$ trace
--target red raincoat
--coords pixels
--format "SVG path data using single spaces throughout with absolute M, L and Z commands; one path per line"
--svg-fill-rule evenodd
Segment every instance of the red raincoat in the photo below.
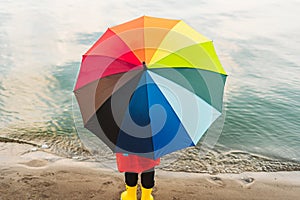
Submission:
M 121 172 L 131 172 L 140 173 L 150 169 L 160 164 L 160 158 L 154 160 L 147 158 L 139 156 L 129 154 L 117 153 L 116 154 L 116 158 L 118 169 Z

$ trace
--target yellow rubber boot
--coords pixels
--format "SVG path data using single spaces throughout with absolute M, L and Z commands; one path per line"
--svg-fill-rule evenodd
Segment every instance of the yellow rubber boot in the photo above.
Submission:
M 148 189 L 144 188 L 141 186 L 142 193 L 141 198 L 141 200 L 154 200 L 153 196 L 151 195 L 152 191 L 152 188 Z
M 136 195 L 137 189 L 137 185 L 132 187 L 126 185 L 126 191 L 124 191 L 121 195 L 121 200 L 137 200 L 137 193 Z

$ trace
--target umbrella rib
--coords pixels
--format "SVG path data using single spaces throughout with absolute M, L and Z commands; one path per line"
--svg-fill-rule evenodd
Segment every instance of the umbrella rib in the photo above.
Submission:
M 208 69 L 195 68 L 187 66 L 184 66 L 180 67 L 163 67 L 151 68 L 147 68 L 147 70 L 149 70 L 155 73 L 154 70 L 158 69 L 157 70 L 173 69 L 192 69 L 206 71 L 211 73 L 220 74 L 220 73 L 214 71 L 206 70 Z M 227 74 L 223 74 L 221 75 L 228 76 Z M 164 66 L 166 65 L 161 65 Z
M 186 95 L 195 95 L 195 94 L 178 84 L 166 78 L 161 76 L 158 74 L 154 72 L 151 73 L 153 73 L 157 76 L 161 77 L 161 78 L 166 80 L 164 81 L 165 83 L 162 84 L 164 85 L 168 84 L 165 81 L 169 81 L 173 83 L 177 86 L 181 88 L 184 88 Z M 216 112 L 217 111 L 219 115 L 221 112 L 217 110 L 217 109 L 200 97 L 196 95 L 196 97 L 206 105 L 213 108 Z M 170 103 L 169 99 L 167 97 L 168 95 L 164 97 L 166 97 L 168 101 L 167 101 L 178 118 L 181 119 L 181 116 L 180 118 L 175 110 L 174 105 L 175 104 Z M 190 138 L 190 132 L 187 131 L 188 130 L 185 123 L 181 123 L 183 127 L 184 127 Z M 162 89 L 158 86 L 158 90 L 159 89 L 161 93 L 165 95 L 165 93 L 161 90 Z M 154 83 L 156 83 L 158 85 L 156 81 L 153 75 L 149 75 L 153 78 Z M 215 120 L 217 119 L 215 118 L 211 123 Z M 192 139 L 193 143 L 195 142 Z M 205 132 L 201 133 L 204 134 L 204 133 Z
M 106 55 L 94 54 L 83 54 L 84 59 L 83 57 L 82 61 L 83 60 L 87 57 L 93 57 L 100 56 L 108 58 L 111 58 L 113 61 L 118 60 L 122 62 L 130 64 L 135 66 L 139 66 L 134 63 L 127 61 L 129 60 L 118 59 L 121 57 L 126 54 L 130 52 L 132 52 L 132 50 L 127 52 L 126 52 L 118 57 L 119 58 L 115 58 L 111 56 Z M 134 55 L 136 56 L 135 53 Z
M 88 83 L 81 87 L 73 91 L 74 92 L 79 91 L 77 90 L 85 89 L 83 88 L 87 87 L 92 84 L 100 80 L 101 79 L 109 78 L 109 77 L 125 73 L 128 73 L 128 71 L 124 72 L 119 72 L 114 74 L 108 75 L 110 76 L 101 77 Z M 135 69 L 131 71 L 137 71 L 141 69 Z
M 151 61 L 151 60 L 155 54 L 156 52 L 159 48 L 158 48 L 162 43 L 164 40 L 166 36 L 166 34 L 167 36 L 169 32 L 172 31 L 172 30 L 178 23 L 182 21 L 183 20 L 178 20 L 178 21 L 176 24 L 175 23 L 173 27 L 169 29 L 170 28 L 161 28 L 160 26 L 160 29 L 167 30 L 167 32 L 160 42 L 156 47 L 146 47 L 144 45 L 145 49 L 146 50 L 148 48 L 152 49 L 156 49 L 156 50 L 149 59 L 150 63 Z M 145 42 L 145 30 L 144 32 L 144 44 Z M 157 28 L 155 27 L 146 27 L 149 28 Z M 146 58 L 146 51 L 145 51 L 145 60 Z
M 129 82 L 133 79 L 140 75 L 141 74 L 140 72 L 136 72 L 137 74 L 133 76 L 122 84 L 118 89 L 112 91 L 111 95 L 110 95 L 105 98 L 104 97 L 103 103 L 98 105 L 95 109 L 97 110 L 100 109 L 103 104 L 105 104 L 105 103 L 109 98 L 123 87 Z M 79 89 L 84 89 L 84 87 L 88 87 L 88 85 L 95 83 L 97 81 L 99 81 L 99 79 L 96 80 L 82 87 L 75 91 L 74 92 L 76 95 L 76 91 L 81 90 Z M 86 122 L 90 120 L 90 118 L 94 115 L 92 114 L 91 116 L 86 119 Z M 115 74 L 111 76 L 117 75 L 117 74 Z M 137 70 L 132 70 L 135 71 L 139 71 Z M 122 74 L 123 73 L 118 73 L 118 74 Z M 124 72 L 127 73 L 129 72 Z M 105 76 L 104 79 L 106 78 Z
M 133 49 L 131 49 L 129 45 L 124 41 L 125 40 L 118 35 L 121 33 L 117 33 L 112 29 L 113 27 L 109 28 L 104 33 L 101 37 L 100 37 L 98 41 L 95 42 L 97 43 L 94 43 L 92 47 L 84 54 L 84 56 L 87 55 L 92 55 L 94 54 L 89 54 L 92 50 L 93 49 L 98 46 L 105 41 L 110 39 L 112 37 L 117 37 L 122 43 L 123 41 L 123 43 L 129 51 L 125 52 L 123 52 L 123 54 L 118 57 L 120 57 L 126 54 L 127 53 L 132 52 L 136 59 L 140 61 L 141 63 L 141 61 L 138 56 L 134 53 Z M 109 36 L 99 43 L 97 42 L 109 31 L 111 31 L 114 35 Z M 114 56 L 113 58 L 115 58 Z
M 146 84 L 147 98 L 147 104 L 149 110 L 149 94 L 148 89 L 149 85 L 147 84 Z M 152 141 L 153 155 L 155 158 L 155 152 L 153 139 Z M 150 121 L 150 126 L 151 136 L 153 134 L 152 129 L 151 122 L 151 118 Z M 147 76 L 145 73 L 146 79 L 146 83 L 148 83 L 148 81 L 149 81 Z
M 115 59 L 111 57 L 102 55 L 88 55 L 89 57 L 92 56 L 100 56 L 110 58 L 112 59 L 112 62 L 111 63 L 106 66 L 108 66 L 114 62 L 115 60 L 116 62 L 116 60 L 125 64 L 125 63 L 129 65 L 131 65 L 132 69 L 128 70 L 130 71 L 141 70 L 139 69 L 135 68 L 139 66 L 139 65 L 134 64 L 117 58 Z M 108 77 L 110 76 L 119 74 L 129 72 L 127 71 L 123 71 L 125 72 L 120 71 L 122 72 L 118 72 L 108 75 L 109 76 L 99 77 L 98 78 L 92 81 L 91 81 L 80 87 L 75 89 L 75 88 L 77 84 L 77 83 L 76 81 L 73 91 L 74 93 L 75 91 L 85 87 L 85 86 L 90 84 L 102 78 Z M 80 69 L 78 74 L 77 76 L 78 78 L 81 71 L 81 69 Z M 141 64 L 141 69 L 143 68 L 142 63 Z M 87 57 L 85 57 L 81 60 L 83 60 Z
M 122 72 L 118 72 L 114 74 L 113 74 L 103 77 L 98 78 L 80 87 L 72 91 L 75 92 L 86 87 L 91 84 L 95 82 L 95 81 L 99 81 L 101 79 L 116 75 L 121 74 L 125 73 L 124 74 L 129 72 L 130 71 L 126 71 Z M 129 70 L 132 71 L 138 71 L 143 69 L 131 69 L 133 70 Z
M 186 134 L 187 132 L 187 137 L 189 137 L 190 141 L 193 141 L 189 134 L 186 127 L 185 126 L 181 121 L 179 116 L 177 114 L 173 107 L 168 100 L 164 94 L 164 91 L 163 93 L 161 89 L 157 84 L 156 82 L 152 77 L 150 73 L 149 76 L 152 80 L 153 82 L 156 86 L 159 91 L 164 97 L 166 99 L 166 103 L 167 103 L 169 107 L 175 115 L 178 120 L 179 118 L 180 124 L 184 130 L 185 132 Z M 153 150 L 154 148 L 154 142 L 153 144 Z M 191 143 L 195 144 L 193 142 Z M 148 88 L 148 83 L 147 86 Z M 149 95 L 148 98 L 149 100 Z M 184 146 L 183 148 L 185 148 Z
M 225 76 L 225 80 L 223 81 L 226 81 L 226 79 L 227 75 L 220 74 L 216 72 L 211 71 L 203 69 L 193 68 L 185 67 L 182 67 L 178 68 L 175 69 L 188 69 L 204 71 L 218 75 Z M 173 68 L 153 68 L 155 69 L 147 69 L 150 71 L 153 73 L 154 73 L 158 76 L 162 77 L 163 78 L 167 78 L 163 76 L 156 72 L 155 71 L 156 69 L 158 70 L 162 70 L 171 69 Z M 181 85 L 174 81 L 170 79 L 167 79 L 177 85 L 183 89 L 189 92 L 193 92 L 192 91 Z M 218 108 L 212 105 L 211 106 L 218 110 Z M 198 98 L 201 98 L 202 99 L 200 96 L 196 94 L 194 94 L 200 97 Z M 208 103 L 207 101 L 203 99 L 206 103 L 207 102 Z M 225 82 L 224 83 L 225 86 Z M 193 90 L 194 92 L 194 89 Z
M 160 48 L 161 45 L 165 40 L 168 36 L 169 34 L 174 33 L 175 33 L 184 38 L 187 38 L 194 44 L 196 44 L 208 42 L 212 41 L 204 36 L 188 25 L 182 20 L 179 20 L 177 24 L 173 26 L 164 38 L 160 44 L 157 49 L 161 49 L 163 48 Z M 195 37 L 187 37 L 185 32 L 180 32 L 177 30 L 178 28 L 177 26 L 181 26 L 179 25 L 188 26 L 184 28 L 190 28 L 191 33 L 189 34 L 197 34 L 193 36 Z M 170 54 L 174 52 L 175 51 L 170 51 L 166 49 L 163 49 L 164 50 L 170 52 Z M 155 63 L 162 59 L 167 56 L 164 56 L 164 57 L 155 62 Z M 182 31 L 182 28 L 179 30 Z M 173 42 L 172 40 L 171 42 Z M 190 44 L 189 46 L 191 46 Z M 187 45 L 186 47 L 188 47 Z M 185 48 L 184 46 L 183 48 Z M 178 51 L 177 49 L 176 51 Z M 202 42 L 199 42 L 200 41 Z M 150 62 L 151 64 L 151 61 Z M 176 28 L 177 27 L 177 29 Z
M 136 55 L 135 50 L 139 50 L 137 49 L 132 49 L 126 40 L 124 40 L 121 36 L 120 38 L 120 34 L 122 34 L 126 33 L 126 31 L 118 32 L 116 32 L 112 29 L 114 27 L 110 28 L 109 29 L 114 33 L 116 33 L 115 34 L 127 47 L 135 56 L 136 58 L 142 62 L 144 60 L 141 60 L 137 54 Z M 144 32 L 143 35 L 143 48 L 140 48 L 144 50 L 145 48 L 145 43 Z M 144 55 L 143 56 L 145 60 L 145 50 L 144 52 Z M 142 28 L 135 28 L 138 29 L 144 29 Z M 128 32 L 132 30 L 127 30 L 127 32 Z
M 152 65 L 156 64 L 162 60 L 173 54 L 174 54 L 179 57 L 183 60 L 190 64 L 192 66 L 194 66 L 194 64 L 193 64 L 188 60 L 179 54 L 177 53 L 180 51 L 184 49 L 189 47 L 198 45 L 199 47 L 203 49 L 204 52 L 217 70 L 217 71 L 221 70 L 217 67 L 219 65 L 217 64 L 216 63 L 211 57 L 208 53 L 201 45 L 202 44 L 209 43 L 213 41 L 207 41 L 207 42 L 192 44 L 194 45 L 187 46 L 177 50 L 174 52 L 170 51 L 172 50 L 164 49 L 160 48 L 161 50 L 169 52 L 170 54 L 167 55 L 160 59 L 154 63 L 150 64 Z M 209 70 L 207 71 L 211 71 L 213 70 Z M 201 69 L 200 67 L 199 69 Z M 223 72 L 222 74 L 224 74 Z M 226 76 L 226 73 L 225 74 Z

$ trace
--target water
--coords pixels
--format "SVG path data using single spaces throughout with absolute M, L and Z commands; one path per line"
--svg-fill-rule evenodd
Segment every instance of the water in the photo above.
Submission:
M 87 156 L 91 154 L 104 155 L 108 158 L 113 158 L 105 148 L 97 146 L 100 142 L 80 126 L 80 118 L 73 104 L 72 92 L 75 79 L 80 65 L 81 57 L 106 28 L 143 15 L 178 19 L 183 19 L 194 28 L 214 41 L 217 52 L 224 67 L 229 75 L 224 96 L 225 121 L 221 136 L 217 134 L 209 136 L 205 139 L 212 145 L 218 140 L 213 151 L 224 153 L 236 150 L 244 153 L 238 154 L 242 161 L 244 154 L 264 156 L 276 159 L 300 162 L 300 78 L 299 54 L 300 50 L 300 26 L 297 22 L 300 2 L 296 0 L 276 1 L 261 0 L 248 2 L 235 1 L 204 1 L 188 0 L 180 2 L 135 0 L 127 1 L 116 0 L 112 2 L 102 1 L 24 1 L 20 0 L 10 1 L 3 0 L 0 4 L 0 131 L 0 138 L 12 138 L 19 141 L 29 141 L 35 144 L 49 143 L 52 150 L 60 154 L 68 156 L 80 155 Z

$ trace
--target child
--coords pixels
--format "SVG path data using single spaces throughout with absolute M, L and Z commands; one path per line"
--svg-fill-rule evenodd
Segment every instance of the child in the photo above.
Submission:
M 129 154 L 117 153 L 116 156 L 118 168 L 119 172 L 125 172 L 125 178 L 126 190 L 121 195 L 121 200 L 136 200 L 137 198 L 136 192 L 137 190 L 138 174 L 141 173 L 141 192 L 142 190 L 141 200 L 153 200 L 152 191 L 153 186 L 154 187 L 155 183 L 154 178 L 155 174 L 154 167 L 160 163 L 160 159 L 154 160 L 147 158 L 135 155 Z

